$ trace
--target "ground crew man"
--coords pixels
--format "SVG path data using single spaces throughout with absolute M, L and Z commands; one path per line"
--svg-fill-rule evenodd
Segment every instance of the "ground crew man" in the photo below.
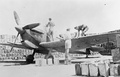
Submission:
M 78 37 L 80 37 L 80 30 L 82 32 L 81 35 L 82 36 L 86 36 L 85 33 L 86 32 L 88 31 L 88 26 L 87 26 L 83 24 L 84 25 L 77 26 L 73 28 L 76 29 L 78 31 L 77 36 Z
M 51 41 L 55 40 L 53 38 L 53 30 L 55 29 L 53 29 L 55 25 L 52 21 L 51 17 L 50 19 L 49 17 L 49 21 L 46 26 L 48 29 L 47 36 L 49 37 L 50 41 Z
M 71 38 L 70 29 L 65 30 L 67 31 L 65 35 L 65 39 L 64 37 L 65 43 L 65 64 L 69 64 L 70 62 L 69 49 L 70 49 L 72 44 L 71 43 Z

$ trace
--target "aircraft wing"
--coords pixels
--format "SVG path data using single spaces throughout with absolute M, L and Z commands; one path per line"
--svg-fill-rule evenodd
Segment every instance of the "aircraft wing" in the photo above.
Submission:
M 18 48 L 29 49 L 27 48 L 21 44 L 17 44 L 9 43 L 0 43 L 0 45 L 2 45 L 11 46 L 12 48 L 12 46 Z
M 73 51 L 79 51 L 77 50 L 88 48 L 92 46 L 106 42 L 108 42 L 108 40 L 112 42 L 115 42 L 116 44 L 116 34 L 120 34 L 120 33 L 116 32 L 118 33 L 107 33 L 95 35 L 81 37 L 79 38 L 75 38 L 71 39 L 72 43 L 72 46 L 70 50 Z M 57 40 L 59 41 L 47 42 L 43 42 L 39 44 L 42 46 L 48 48 L 52 48 L 57 50 L 61 49 L 59 50 L 65 50 L 63 48 L 65 45 L 65 41 L 63 40 Z

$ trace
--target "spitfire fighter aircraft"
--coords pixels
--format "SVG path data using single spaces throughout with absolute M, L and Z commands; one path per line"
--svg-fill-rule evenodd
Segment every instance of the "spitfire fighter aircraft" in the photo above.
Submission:
M 7 45 L 12 47 L 11 50 L 12 52 L 13 47 L 22 48 L 34 50 L 33 53 L 33 54 L 27 56 L 26 58 L 26 62 L 29 63 L 33 62 L 35 53 L 39 53 L 47 55 L 46 56 L 46 58 L 50 58 L 48 57 L 51 56 L 52 51 L 62 52 L 65 53 L 65 40 L 63 39 L 55 41 L 50 41 L 50 38 L 48 36 L 46 31 L 40 30 L 39 31 L 36 27 L 40 24 L 38 23 L 32 23 L 34 24 L 30 24 L 25 26 L 21 28 L 22 27 L 15 27 L 15 29 L 16 29 L 18 33 L 16 38 L 14 42 L 15 43 L 0 44 L 3 45 Z M 85 36 L 77 38 L 73 38 L 71 39 L 72 43 L 72 47 L 70 49 L 69 53 L 85 54 L 88 55 L 90 54 L 90 49 L 97 50 L 100 48 L 96 48 L 92 47 L 92 46 L 106 42 L 107 42 L 108 38 L 110 42 L 116 42 L 116 34 L 119 34 L 119 32 L 115 32 L 109 33 L 109 32 L 107 33 L 99 34 L 97 35 Z M 16 12 L 14 10 L 14 14 L 15 20 L 18 26 L 19 24 L 20 26 L 20 20 Z M 16 40 L 19 35 L 20 35 L 22 40 L 21 43 L 22 44 L 15 44 L 16 42 Z M 80 52 L 81 49 L 86 49 L 86 52 Z

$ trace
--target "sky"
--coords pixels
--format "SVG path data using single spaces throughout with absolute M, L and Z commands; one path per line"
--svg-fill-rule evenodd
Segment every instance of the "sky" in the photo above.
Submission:
M 17 33 L 17 32 L 14 27 L 22 27 L 28 24 L 35 23 L 40 23 L 40 26 L 37 28 L 44 29 L 44 27 L 47 23 L 48 22 L 48 18 L 51 18 L 55 25 L 54 32 L 55 30 L 55 34 L 60 34 L 65 32 L 66 28 L 71 28 L 72 33 L 73 32 L 77 31 L 73 28 L 82 24 L 88 25 L 87 26 L 89 27 L 89 31 L 86 33 L 99 33 L 120 29 L 120 1 L 118 0 L 0 0 L 0 34 L 16 35 Z M 16 11 L 18 14 L 20 19 L 21 25 L 17 25 L 14 18 L 13 13 L 13 11 Z

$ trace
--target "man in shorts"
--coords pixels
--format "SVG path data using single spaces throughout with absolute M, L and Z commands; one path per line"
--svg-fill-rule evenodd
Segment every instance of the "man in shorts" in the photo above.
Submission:
M 54 29 L 53 29 L 55 25 L 52 21 L 51 17 L 50 19 L 49 17 L 49 21 L 46 26 L 48 29 L 47 36 L 49 37 L 50 41 L 51 41 L 55 40 L 53 38 L 53 33 Z
M 65 39 L 64 37 L 65 43 L 65 63 L 67 66 L 70 62 L 69 50 L 71 47 L 72 43 L 71 42 L 71 38 L 70 29 L 65 30 L 67 31 L 65 35 Z

